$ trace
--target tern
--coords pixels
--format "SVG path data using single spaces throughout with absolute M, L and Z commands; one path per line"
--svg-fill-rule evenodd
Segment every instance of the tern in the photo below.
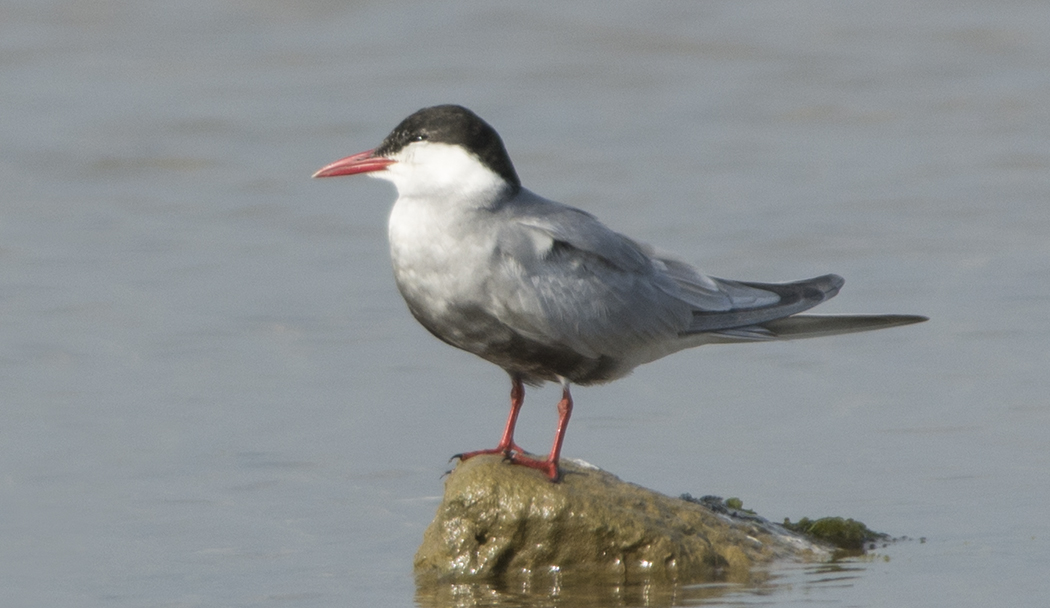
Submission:
M 788 283 L 762 283 L 721 279 L 705 275 L 686 263 L 614 231 L 587 212 L 541 197 L 523 187 L 499 134 L 475 113 L 459 105 L 439 105 L 419 110 L 403 120 L 376 148 L 335 161 L 316 172 L 314 178 L 366 174 L 393 182 L 399 195 L 389 216 L 388 232 L 395 282 L 412 315 L 438 339 L 502 367 L 511 379 L 510 413 L 497 447 L 456 455 L 463 460 L 482 454 L 502 454 L 507 461 L 539 470 L 554 482 L 560 479 L 558 463 L 573 404 L 569 385 L 595 385 L 623 377 L 637 366 L 698 345 L 806 338 L 901 326 L 928 320 L 918 315 L 798 315 L 837 294 L 845 280 L 833 274 Z M 525 397 L 524 384 L 539 385 L 556 381 L 563 387 L 553 445 L 546 459 L 531 457 L 514 442 L 515 425 Z

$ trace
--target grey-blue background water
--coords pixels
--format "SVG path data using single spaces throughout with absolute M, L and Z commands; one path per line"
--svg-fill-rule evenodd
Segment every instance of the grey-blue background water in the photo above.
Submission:
M 501 132 L 526 184 L 541 194 L 585 208 L 616 228 L 675 253 L 720 277 L 783 281 L 837 271 L 848 285 L 822 312 L 906 312 L 932 316 L 926 325 L 824 340 L 698 349 L 641 368 L 613 386 L 575 391 L 577 407 L 564 451 L 661 492 L 736 496 L 768 518 L 845 514 L 897 536 L 927 539 L 897 543 L 841 572 L 786 567 L 762 590 L 739 588 L 707 601 L 730 604 L 868 606 L 1037 605 L 1050 597 L 1050 320 L 1050 5 L 1045 2 L 333 2 L 154 2 L 3 0 L 0 4 L 0 602 L 6 606 L 410 606 L 417 602 L 410 559 L 435 508 L 449 454 L 494 444 L 505 416 L 508 383 L 500 370 L 434 340 L 408 316 L 390 278 L 384 227 L 394 190 L 375 179 L 309 180 L 311 172 L 336 158 L 372 147 L 403 117 L 426 104 L 457 102 L 473 108 Z M 541 452 L 550 444 L 557 394 L 549 389 L 528 394 L 519 442 Z

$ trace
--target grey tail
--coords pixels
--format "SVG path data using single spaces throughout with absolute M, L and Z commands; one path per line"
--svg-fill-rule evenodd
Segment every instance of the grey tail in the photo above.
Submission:
M 820 277 L 788 283 L 755 283 L 714 279 L 728 287 L 751 291 L 756 290 L 775 294 L 779 297 L 776 303 L 758 307 L 743 307 L 722 311 L 694 310 L 691 326 L 681 335 L 689 335 L 698 333 L 717 332 L 760 325 L 805 311 L 835 296 L 844 283 L 844 279 L 837 275 L 829 274 Z
M 869 331 L 918 323 L 929 320 L 926 316 L 895 314 L 873 314 L 871 315 L 797 315 L 749 326 L 716 331 L 706 334 L 710 338 L 705 343 L 733 343 L 778 340 L 791 340 Z
M 771 292 L 780 297 L 776 303 L 760 307 L 736 308 L 725 311 L 694 311 L 691 327 L 682 336 L 706 334 L 709 343 L 725 343 L 772 340 L 789 340 L 869 331 L 923 322 L 929 319 L 923 316 L 894 314 L 878 315 L 797 315 L 836 295 L 844 283 L 844 278 L 831 274 L 811 279 L 777 284 L 716 280 L 730 288 Z
M 770 339 L 787 340 L 826 336 L 875 330 L 913 324 L 927 321 L 928 317 L 917 315 L 893 314 L 874 314 L 870 315 L 797 315 L 762 323 L 758 327 L 771 334 Z

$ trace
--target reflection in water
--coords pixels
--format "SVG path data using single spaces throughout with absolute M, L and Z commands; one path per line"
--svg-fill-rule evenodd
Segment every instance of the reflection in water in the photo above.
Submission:
M 517 586 L 483 583 L 452 583 L 417 579 L 416 604 L 422 608 L 471 608 L 475 607 L 514 608 L 566 607 L 579 608 L 618 608 L 711 605 L 736 605 L 767 604 L 771 596 L 792 591 L 811 592 L 815 590 L 850 587 L 865 569 L 860 562 L 877 559 L 877 555 L 829 563 L 798 565 L 784 565 L 769 571 L 755 571 L 748 582 L 721 582 L 687 585 L 661 585 L 645 583 L 626 585 L 614 583 L 603 584 L 592 580 L 571 582 L 559 575 L 553 575 L 551 579 L 538 584 L 536 580 Z
M 533 607 L 562 606 L 578 608 L 649 606 L 673 606 L 701 604 L 706 600 L 718 598 L 732 591 L 742 590 L 745 586 L 731 583 L 721 583 L 673 587 L 642 584 L 631 585 L 557 584 L 538 589 L 526 587 L 508 588 L 493 584 L 467 583 L 437 583 L 417 586 L 416 603 L 423 608 L 477 607 L 483 606 L 502 607 Z

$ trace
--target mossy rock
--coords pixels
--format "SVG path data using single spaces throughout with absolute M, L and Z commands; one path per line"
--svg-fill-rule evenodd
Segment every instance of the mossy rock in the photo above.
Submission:
M 871 530 L 863 523 L 855 520 L 839 517 L 826 517 L 814 520 L 804 517 L 796 523 L 791 523 L 789 519 L 785 519 L 783 526 L 788 529 L 829 544 L 839 549 L 853 554 L 863 552 L 865 547 L 871 543 L 889 540 L 889 535 Z
M 562 482 L 553 484 L 540 472 L 506 463 L 497 456 L 479 456 L 459 464 L 447 478 L 444 499 L 415 557 L 415 570 L 419 581 L 479 582 L 518 586 L 587 581 L 618 585 L 647 584 L 687 584 L 718 581 L 749 583 L 754 567 L 777 559 L 826 560 L 831 556 L 827 547 L 818 542 L 811 542 L 755 515 L 740 516 L 704 503 L 666 496 L 620 480 L 611 474 L 585 464 L 562 460 Z

